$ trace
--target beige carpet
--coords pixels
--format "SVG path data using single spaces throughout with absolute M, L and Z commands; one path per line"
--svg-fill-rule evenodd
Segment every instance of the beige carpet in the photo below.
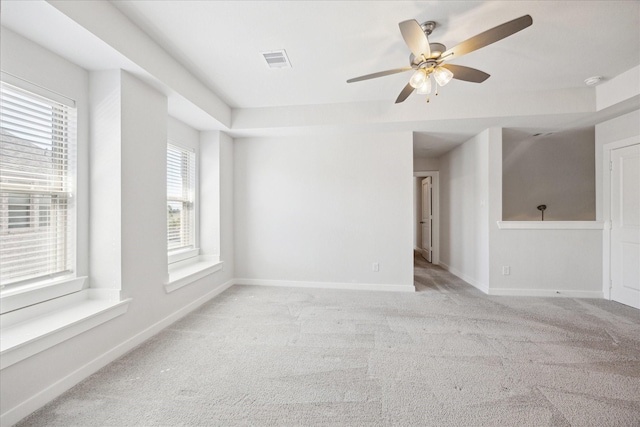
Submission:
M 561 298 L 488 297 L 448 273 L 416 258 L 416 294 L 243 286 L 235 286 L 21 422 L 19 426 L 193 426 L 280 425 L 293 426 L 333 425 L 341 426 L 640 426 L 640 311 L 609 301 Z

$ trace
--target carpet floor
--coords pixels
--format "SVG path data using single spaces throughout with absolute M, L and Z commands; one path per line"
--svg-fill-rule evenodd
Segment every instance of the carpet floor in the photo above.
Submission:
M 606 300 L 564 298 L 488 297 L 449 273 L 415 257 L 415 293 L 400 293 L 244 286 L 234 286 L 20 422 L 20 426 L 346 426 L 640 426 L 640 311 Z

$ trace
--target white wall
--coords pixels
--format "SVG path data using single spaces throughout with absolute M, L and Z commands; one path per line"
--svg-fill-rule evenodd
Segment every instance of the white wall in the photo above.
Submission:
M 181 121 L 173 117 L 168 117 L 167 124 L 167 136 L 170 141 L 181 146 L 190 148 L 195 152 L 197 157 L 199 156 L 200 146 L 200 133 L 195 129 Z
M 488 217 L 489 179 L 489 144 L 501 144 L 501 134 L 495 130 L 489 129 L 476 136 L 448 153 L 440 157 L 440 262 L 445 268 L 474 286 L 486 292 L 489 286 L 488 258 L 489 254 Z
M 93 202 L 107 195 L 115 205 L 108 210 L 113 215 L 101 215 L 93 211 L 91 234 L 84 233 L 81 256 L 87 257 L 89 240 L 103 241 L 115 246 L 102 249 L 111 256 L 103 258 L 92 256 L 89 274 L 92 284 L 99 284 L 98 271 L 106 275 L 105 287 L 121 288 L 124 296 L 133 298 L 126 313 L 110 321 L 14 364 L 2 370 L 1 406 L 3 420 L 26 414 L 49 400 L 159 331 L 164 327 L 212 297 L 234 277 L 232 182 L 233 151 L 230 138 L 221 135 L 220 162 L 221 238 L 221 258 L 225 263 L 225 269 L 168 294 L 163 287 L 167 272 L 166 242 L 166 168 L 167 98 L 128 73 L 115 70 L 92 73 L 93 89 L 103 88 L 90 98 L 97 113 L 107 100 L 116 113 L 94 117 L 94 125 L 103 120 L 102 129 L 111 129 L 113 156 L 102 157 L 99 151 L 92 152 L 91 191 L 80 192 L 80 204 L 86 206 L 89 193 Z M 30 80 L 81 100 L 79 114 L 86 124 L 88 91 L 87 72 L 32 44 L 3 30 L 2 37 L 2 68 L 24 75 Z M 79 159 L 85 177 L 78 185 L 87 185 L 88 160 L 86 146 Z M 114 257 L 120 260 L 121 268 L 113 274 L 107 274 Z M 86 143 L 88 136 L 87 126 L 81 124 L 80 139 Z M 96 177 L 98 173 L 104 174 L 102 182 Z M 99 246 L 92 246 L 92 251 L 100 251 Z M 80 89 L 80 94 L 73 93 L 73 88 Z
M 595 220 L 595 134 L 593 126 L 545 135 L 534 136 L 508 130 L 503 131 L 503 181 L 502 219 L 506 221 L 541 221 L 541 213 L 536 207 L 545 203 L 544 220 L 549 221 L 582 221 Z
M 518 229 L 512 230 L 508 229 L 498 230 L 496 226 L 491 233 L 491 273 L 490 294 L 542 296 L 602 297 L 602 230 L 588 230 Z M 510 275 L 502 275 L 502 266 L 509 266 Z
M 421 171 L 439 171 L 439 158 L 434 158 L 414 157 L 413 162 L 413 168 L 414 172 Z
M 202 254 L 217 257 L 221 256 L 226 265 L 225 270 L 234 271 L 234 258 L 223 254 L 233 254 L 234 223 L 233 212 L 233 139 L 225 133 L 218 131 L 202 131 L 200 135 L 200 180 L 200 227 L 201 239 L 200 246 Z
M 234 197 L 235 188 L 234 181 L 234 140 L 227 134 L 220 132 L 220 150 L 219 159 L 220 193 L 219 202 L 220 208 L 219 212 L 220 218 L 220 257 L 225 263 L 224 270 L 221 274 L 223 283 L 237 277 L 235 265 L 235 230 Z M 204 217 L 203 222 L 208 222 L 208 218 Z
M 324 137 L 314 136 L 274 139 L 239 139 L 235 141 L 236 272 L 242 283 L 281 281 L 302 285 L 381 288 L 380 285 L 413 287 L 412 224 L 412 133 L 380 133 Z M 379 272 L 372 272 L 373 262 L 379 262 Z

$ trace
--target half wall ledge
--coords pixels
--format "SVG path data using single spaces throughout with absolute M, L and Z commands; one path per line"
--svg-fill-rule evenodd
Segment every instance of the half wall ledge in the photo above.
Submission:
M 605 221 L 497 221 L 498 228 L 502 230 L 556 230 L 603 230 L 605 226 Z

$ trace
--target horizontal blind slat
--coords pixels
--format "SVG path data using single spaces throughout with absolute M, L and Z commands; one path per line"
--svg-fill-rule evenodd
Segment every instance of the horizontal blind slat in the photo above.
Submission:
M 70 271 L 72 258 L 71 223 L 73 219 L 70 186 L 71 159 L 75 149 L 76 115 L 75 109 L 2 82 L 0 86 L 0 185 L 0 225 L 2 244 L 0 251 L 0 279 L 5 286 L 39 277 L 48 277 Z
M 167 147 L 167 203 L 168 207 L 167 218 L 167 246 L 169 251 L 175 251 L 194 247 L 195 241 L 195 219 L 194 215 L 195 187 L 195 153 L 191 151 L 169 143 Z

